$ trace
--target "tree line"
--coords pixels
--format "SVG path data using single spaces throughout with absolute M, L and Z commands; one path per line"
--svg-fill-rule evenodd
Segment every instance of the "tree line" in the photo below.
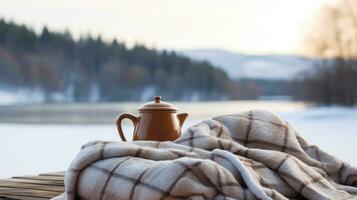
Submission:
M 0 19 L 0 85 L 15 88 L 24 88 L 38 90 L 46 94 L 46 101 L 52 101 L 56 100 L 81 102 L 90 101 L 119 101 L 142 100 L 159 94 L 170 100 L 208 100 L 231 99 L 236 97 L 236 83 L 228 78 L 227 74 L 223 70 L 216 68 L 207 62 L 193 61 L 172 51 L 149 49 L 142 45 L 138 44 L 128 49 L 126 44 L 115 39 L 110 42 L 104 41 L 100 36 L 96 37 L 88 35 L 75 40 L 68 31 L 64 32 L 54 32 L 45 27 L 39 34 L 24 25 L 20 25 Z
M 338 4 L 325 7 L 316 19 L 306 41 L 306 49 L 310 50 L 310 55 L 322 58 L 315 67 L 298 76 L 295 81 L 243 79 L 239 80 L 231 80 L 224 71 L 207 62 L 193 61 L 172 51 L 150 49 L 139 44 L 129 48 L 126 44 L 115 39 L 111 41 L 104 41 L 100 36 L 94 37 L 90 35 L 82 36 L 78 39 L 73 39 L 69 31 L 61 32 L 54 32 L 45 27 L 38 33 L 24 25 L 20 25 L 0 19 L 0 88 L 14 89 L 23 88 L 40 92 L 45 95 L 45 100 L 49 102 L 55 101 L 66 102 L 130 101 L 149 100 L 155 95 L 162 95 L 168 100 L 218 100 L 255 99 L 263 95 L 282 96 L 287 95 L 292 96 L 296 99 L 327 105 L 343 105 L 352 106 L 357 104 L 357 12 L 353 8 L 357 6 L 353 0 L 342 0 Z
M 311 55 L 323 58 L 315 67 L 313 70 L 308 71 L 299 78 L 294 83 L 296 91 L 295 96 L 299 99 L 306 100 L 326 105 L 336 105 L 353 106 L 357 105 L 357 9 L 357 1 L 353 0 L 342 0 L 324 7 L 317 13 L 317 17 L 312 24 L 311 32 L 306 36 L 306 47 Z

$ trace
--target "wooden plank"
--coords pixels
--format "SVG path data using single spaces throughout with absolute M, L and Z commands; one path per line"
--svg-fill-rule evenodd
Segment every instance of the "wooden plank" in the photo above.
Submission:
M 64 186 L 64 183 L 60 181 L 54 181 L 40 180 L 26 179 L 22 179 L 18 178 L 16 179 L 7 179 L 5 180 L 9 180 L 13 182 L 26 183 L 30 183 L 40 185 L 49 185 L 60 186 Z
M 44 173 L 37 176 L 18 176 L 8 179 L 0 180 L 0 199 L 15 199 L 36 200 L 40 200 L 49 199 L 59 195 L 63 193 L 65 188 L 64 187 L 64 176 L 65 172 L 55 172 L 53 173 Z
M 59 192 L 47 191 L 32 189 L 11 188 L 6 187 L 0 187 L 0 195 L 7 195 L 5 194 L 13 195 L 17 195 L 35 197 L 40 197 L 44 198 L 49 197 L 51 197 L 50 198 L 61 194 L 64 192 Z
M 30 183 L 25 183 L 10 181 L 4 181 L 0 180 L 0 188 L 3 187 L 13 188 L 28 189 L 34 189 L 48 191 L 59 192 L 63 192 L 64 190 L 64 186 L 48 185 L 42 185 Z
M 27 189 L 11 188 L 1 187 L 0 190 L 0 196 L 13 195 L 29 197 L 33 197 L 48 198 L 52 198 L 61 194 L 63 193 L 61 192 L 54 192 L 46 191 L 31 189 Z
M 51 173 L 44 173 L 38 175 L 40 176 L 57 176 L 64 177 L 65 176 L 65 172 L 55 172 Z
M 36 197 L 29 197 L 25 196 L 11 195 L 1 196 L 1 193 L 0 196 L 0 200 L 46 200 L 44 199 L 48 200 L 47 196 L 46 198 Z
M 12 177 L 12 179 L 23 179 L 38 180 L 56 181 L 62 181 L 62 182 L 64 181 L 64 177 L 56 176 L 14 176 L 16 177 Z

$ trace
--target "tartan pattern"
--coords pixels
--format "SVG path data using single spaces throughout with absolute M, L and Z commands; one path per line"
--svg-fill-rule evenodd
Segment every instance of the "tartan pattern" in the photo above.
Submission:
M 331 199 L 336 200 L 357 199 L 357 169 L 342 161 L 330 155 L 313 145 L 309 145 L 289 124 L 277 116 L 265 111 L 254 110 L 233 115 L 220 116 L 200 123 L 190 128 L 179 138 L 173 142 L 140 141 L 130 142 L 111 142 L 95 141 L 84 145 L 66 173 L 65 180 L 66 191 L 64 195 L 58 198 L 73 199 L 162 199 L 241 199 L 245 200 L 262 199 Z

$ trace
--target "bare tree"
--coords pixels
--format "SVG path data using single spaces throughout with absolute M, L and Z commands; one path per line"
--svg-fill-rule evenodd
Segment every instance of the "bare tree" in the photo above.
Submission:
M 340 0 L 325 6 L 317 13 L 309 32 L 308 32 L 306 37 L 305 46 L 312 55 L 319 57 L 352 59 L 357 57 L 357 0 Z
M 321 62 L 317 64 L 316 69 L 307 76 L 304 80 L 305 84 L 302 88 L 306 89 L 308 99 L 318 102 L 322 102 L 326 104 L 338 104 L 351 106 L 357 104 L 357 15 L 357 0 L 340 0 L 324 7 L 318 12 L 312 27 L 307 35 L 305 46 L 309 53 L 314 56 L 323 58 Z

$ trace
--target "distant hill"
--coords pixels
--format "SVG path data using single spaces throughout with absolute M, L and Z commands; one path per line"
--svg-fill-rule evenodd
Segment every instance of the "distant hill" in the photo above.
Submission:
M 223 69 L 228 73 L 231 78 L 240 78 L 263 79 L 278 79 L 289 80 L 295 77 L 298 73 L 308 69 L 312 67 L 318 60 L 314 59 L 307 58 L 299 56 L 285 55 L 250 55 L 238 53 L 217 49 L 194 49 L 179 52 L 183 55 L 187 56 L 192 59 L 200 61 L 206 60 L 214 65 L 219 67 Z

